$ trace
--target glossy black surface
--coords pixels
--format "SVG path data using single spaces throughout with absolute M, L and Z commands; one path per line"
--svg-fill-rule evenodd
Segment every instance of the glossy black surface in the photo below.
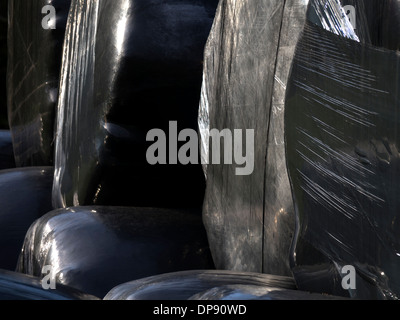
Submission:
M 342 5 L 351 5 L 355 7 L 356 11 L 356 33 L 364 43 L 368 43 L 379 47 L 383 47 L 392 50 L 400 50 L 400 31 L 399 27 L 400 13 L 400 0 L 362 0 L 341 0 Z
M 29 1 L 9 0 L 8 7 L 9 14 L 8 49 L 8 61 L 7 84 L 8 114 L 9 123 L 13 137 L 15 157 L 17 166 L 47 166 L 53 164 L 53 159 L 55 112 L 58 96 L 58 90 L 62 51 L 66 21 L 71 0 L 33 0 Z M 56 29 L 43 29 L 42 22 L 46 15 L 41 13 L 44 5 L 52 5 L 56 10 Z
M 52 210 L 51 201 L 51 192 L 53 177 L 53 167 L 37 167 L 33 168 L 25 168 L 5 170 L 0 171 L 0 269 L 15 270 L 19 254 L 22 247 L 25 235 L 32 223 L 43 215 Z
M 100 298 L 83 293 L 78 290 L 58 284 L 55 289 L 47 290 L 42 287 L 42 279 L 18 273 L 2 270 L 0 270 L 0 300 L 4 301 L 5 300 L 97 300 Z
M 55 207 L 64 207 L 82 205 L 102 205 L 174 207 L 201 207 L 205 185 L 200 164 L 180 165 L 150 165 L 146 158 L 147 149 L 154 143 L 145 141 L 148 130 L 160 128 L 168 135 L 169 121 L 178 121 L 178 131 L 186 128 L 197 129 L 196 121 L 202 76 L 202 63 L 204 46 L 213 21 L 217 0 L 178 1 L 142 0 L 97 1 L 74 0 L 67 27 L 68 45 L 64 47 L 64 59 L 62 73 L 56 145 L 56 170 L 53 199 Z
M 40 277 L 42 267 L 48 265 L 52 266 L 58 282 L 97 296 L 102 297 L 116 285 L 137 279 L 162 273 L 194 269 L 212 269 L 213 265 L 204 228 L 198 214 L 173 210 L 141 208 L 103 207 L 75 207 L 77 208 L 62 209 L 51 212 L 34 223 L 27 234 L 18 264 L 18 271 Z
M 343 300 L 346 298 L 319 294 L 296 290 L 292 290 L 280 287 L 245 285 L 224 285 L 226 286 L 216 287 L 201 293 L 195 295 L 190 298 L 190 300 L 206 300 L 210 301 L 221 300 L 254 300 L 285 301 L 294 300 L 299 301 L 304 300 L 308 301 L 317 300 Z
M 142 279 L 127 283 L 122 284 L 114 288 L 105 296 L 104 300 L 186 300 L 197 294 L 202 293 L 216 287 L 221 287 L 229 285 L 246 285 L 253 286 L 261 290 L 267 287 L 272 287 L 295 290 L 295 286 L 292 278 L 286 277 L 262 274 L 215 270 L 197 270 L 193 271 L 189 271 L 165 274 Z
M 11 135 L 10 131 L 6 130 L 0 130 L 0 170 L 15 168 L 15 162 L 13 149 Z

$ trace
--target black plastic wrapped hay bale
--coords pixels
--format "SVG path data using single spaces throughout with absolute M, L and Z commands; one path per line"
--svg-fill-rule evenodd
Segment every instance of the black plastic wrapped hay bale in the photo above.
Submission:
M 207 231 L 214 260 L 218 269 L 236 270 L 250 272 L 260 272 L 290 276 L 289 255 L 295 221 L 292 196 L 286 168 L 283 123 L 285 92 L 290 67 L 298 37 L 304 25 L 307 7 L 304 1 L 294 0 L 283 1 L 279 0 L 271 1 L 221 0 L 210 36 L 205 50 L 203 83 L 199 115 L 199 127 L 201 135 L 201 150 L 207 181 L 207 185 L 203 209 L 203 218 Z M 241 130 L 243 142 L 238 144 L 247 160 L 244 165 L 236 163 L 236 155 L 229 164 L 222 156 L 218 163 L 210 155 L 216 143 L 216 138 L 210 139 L 211 130 L 222 132 L 227 129 L 233 134 L 236 130 Z M 252 129 L 254 134 L 254 145 L 246 140 L 251 134 Z M 227 139 L 221 139 L 221 146 L 230 145 L 226 143 Z M 238 169 L 244 172 L 238 175 Z M 236 139 L 232 144 L 238 145 Z
M 177 272 L 153 276 L 122 284 L 114 288 L 105 296 L 104 300 L 185 300 L 214 288 L 230 285 L 246 285 L 253 286 L 259 289 L 272 287 L 290 290 L 295 290 L 295 285 L 293 279 L 289 277 L 261 274 L 231 271 L 213 270 L 197 270 L 189 271 Z
M 27 232 L 18 264 L 17 271 L 30 275 L 40 277 L 44 266 L 50 266 L 58 283 L 66 285 L 103 298 L 109 290 L 122 283 L 158 274 L 185 270 L 214 269 L 205 231 L 198 213 L 194 212 L 163 209 L 122 207 L 89 207 L 74 207 L 52 211 L 36 221 Z
M 400 265 L 399 214 L 400 135 L 398 130 L 400 122 L 400 90 L 398 78 L 400 71 L 400 54 L 390 49 L 398 48 L 400 38 L 389 34 L 390 41 L 376 36 L 376 30 L 360 25 L 362 19 L 357 19 L 356 31 L 346 17 L 338 1 L 328 0 L 312 0 L 310 4 L 309 19 L 298 45 L 287 92 L 285 122 L 288 167 L 293 188 L 298 224 L 292 255 L 292 269 L 299 289 L 369 299 L 398 298 L 400 293 L 400 280 L 398 270 Z M 355 5 L 372 4 L 385 14 L 378 19 L 380 28 L 384 29 L 399 24 L 400 1 L 355 1 Z M 364 42 L 365 35 L 356 33 L 362 28 L 371 33 L 372 42 Z M 387 46 L 375 46 L 386 42 Z
M 146 140 L 148 131 L 158 128 L 169 134 L 169 121 L 178 121 L 178 130 L 189 128 L 197 130 L 197 115 L 200 96 L 203 50 L 214 17 L 217 1 L 205 0 L 198 1 L 122 0 L 117 2 L 76 0 L 72 2 L 67 29 L 60 89 L 55 164 L 56 169 L 53 193 L 54 207 L 66 207 L 74 205 L 104 205 L 178 207 L 201 207 L 205 185 L 200 164 L 165 164 L 150 165 L 145 154 L 153 143 Z
M 7 84 L 8 116 L 9 124 L 12 134 L 15 157 L 17 166 L 21 167 L 30 166 L 47 166 L 53 164 L 53 146 L 56 102 L 58 98 L 58 90 L 65 26 L 70 4 L 70 0 L 33 0 L 27 1 L 9 0 L 8 61 Z M 52 6 L 56 9 L 55 24 L 55 29 L 44 29 L 42 21 L 48 21 L 42 10 L 46 5 Z

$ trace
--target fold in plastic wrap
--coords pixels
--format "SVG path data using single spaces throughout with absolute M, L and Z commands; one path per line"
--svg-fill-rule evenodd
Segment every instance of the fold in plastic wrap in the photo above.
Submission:
M 267 287 L 272 287 L 295 290 L 295 285 L 293 279 L 289 277 L 231 271 L 211 270 L 207 270 L 197 271 L 186 271 L 159 275 L 138 280 L 122 284 L 114 288 L 105 296 L 104 300 L 186 300 L 197 294 L 207 291 L 213 288 L 229 285 L 246 285 L 253 286 L 260 289 Z
M 34 168 L 24 168 L 5 170 L 0 170 L 0 268 L 14 271 L 16 267 L 19 255 L 24 242 L 24 238 L 31 225 L 34 221 L 52 210 L 51 199 L 52 182 L 54 173 L 52 167 L 36 167 Z
M 56 169 L 53 197 L 55 207 L 66 207 L 74 205 L 111 205 L 177 207 L 200 207 L 203 201 L 205 184 L 200 164 L 173 164 L 171 160 L 165 165 L 151 165 L 146 158 L 147 149 L 154 143 L 146 140 L 147 133 L 153 129 L 162 129 L 169 140 L 175 139 L 169 129 L 169 121 L 177 121 L 178 131 L 189 128 L 197 130 L 197 116 L 201 85 L 203 51 L 216 9 L 217 0 L 185 1 L 138 0 L 98 1 L 74 0 L 72 4 L 66 33 L 58 110 L 58 123 L 56 145 Z
M 31 0 L 27 1 L 9 0 L 8 63 L 7 87 L 8 111 L 9 124 L 11 129 L 16 162 L 17 166 L 45 166 L 53 164 L 53 148 L 55 112 L 58 94 L 59 77 L 61 64 L 62 50 L 66 20 L 70 4 L 70 0 Z M 42 10 L 47 4 L 54 7 L 56 11 L 55 29 L 43 29 L 42 20 L 46 20 L 46 14 L 42 14 Z
M 399 133 L 400 117 L 400 94 L 398 77 L 400 73 L 400 52 L 364 43 L 361 36 L 359 42 L 337 35 L 334 29 L 327 31 L 312 20 L 307 23 L 298 45 L 287 90 L 285 122 L 286 142 L 288 167 L 293 188 L 297 218 L 296 237 L 293 248 L 291 265 L 299 289 L 353 297 L 373 299 L 398 298 L 400 293 L 400 270 L 399 211 L 400 137 Z M 391 25 L 399 25 L 400 1 L 380 1 L 355 1 L 355 5 L 372 5 L 379 8 L 380 29 L 387 29 Z M 315 18 L 315 9 L 324 10 L 323 3 L 331 3 L 335 1 L 311 1 L 309 15 Z M 400 41 L 391 35 L 383 35 L 390 40 L 387 48 L 398 48 Z M 367 27 L 360 25 L 361 19 L 357 19 L 356 31 Z M 371 43 L 388 43 L 383 39 L 378 37 Z M 364 15 L 369 18 L 376 20 L 378 16 Z M 340 17 L 328 16 L 333 20 Z M 353 266 L 356 274 L 350 271 Z
M 284 101 L 287 78 L 298 37 L 304 24 L 307 5 L 305 0 L 269 1 L 221 0 L 205 52 L 203 82 L 199 115 L 199 127 L 201 135 L 201 148 L 203 163 L 208 164 L 210 144 L 209 137 L 210 130 L 254 130 L 254 170 L 249 176 L 236 176 L 236 164 L 209 164 L 204 166 L 207 178 L 207 185 L 204 203 L 203 216 L 217 268 L 253 272 L 262 272 L 281 275 L 291 275 L 289 264 L 289 251 L 294 231 L 294 212 L 289 181 L 286 169 L 283 124 Z
M 0 270 L 0 300 L 54 300 L 100 300 L 96 297 L 82 292 L 78 290 L 62 285 L 57 285 L 55 289 L 49 290 L 43 289 L 41 279 L 39 278 L 29 276 L 18 273 Z
M 51 266 L 57 282 L 103 298 L 113 287 L 126 282 L 163 273 L 187 270 L 208 269 L 214 268 L 208 245 L 206 234 L 198 213 L 194 212 L 161 209 L 120 207 L 88 207 L 61 209 L 48 213 L 33 224 L 27 233 L 16 271 L 35 276 L 41 276 L 43 266 Z

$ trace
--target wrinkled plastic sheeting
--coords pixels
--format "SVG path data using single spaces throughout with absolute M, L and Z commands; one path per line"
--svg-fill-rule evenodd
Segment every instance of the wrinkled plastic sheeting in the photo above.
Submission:
M 350 20 L 350 12 L 349 16 L 342 3 L 338 0 L 329 1 L 325 0 L 315 0 L 311 1 L 310 5 L 312 9 L 309 16 L 311 21 L 319 25 L 324 29 L 341 36 L 357 41 L 359 41 L 359 39 L 355 32 L 354 26 Z
M 286 169 L 283 126 L 284 103 L 286 84 L 296 43 L 305 21 L 306 1 L 296 0 L 280 1 L 241 1 L 221 0 L 205 51 L 203 82 L 198 122 L 201 135 L 201 153 L 207 178 L 207 185 L 204 203 L 203 216 L 210 241 L 213 257 L 218 269 L 225 269 L 252 272 L 262 272 L 281 275 L 291 275 L 289 264 L 289 251 L 294 231 L 294 212 L 290 186 Z M 246 134 L 246 129 L 253 129 L 255 133 L 254 146 L 254 171 L 249 176 L 236 176 L 236 165 L 206 164 L 211 161 L 209 136 L 212 129 L 222 130 L 230 129 L 232 133 L 236 129 L 242 130 L 242 134 Z
M 58 108 L 58 123 L 56 145 L 56 170 L 54 188 L 54 207 L 64 207 L 75 205 L 114 205 L 170 207 L 200 207 L 203 201 L 205 184 L 200 164 L 190 164 L 150 165 L 146 158 L 146 152 L 153 143 L 145 140 L 147 133 L 153 129 L 161 129 L 173 140 L 173 134 L 169 135 L 169 121 L 177 121 L 178 131 L 189 128 L 196 130 L 198 107 L 201 87 L 203 51 L 215 14 L 217 0 L 185 1 L 138 0 L 100 1 L 74 0 L 71 7 L 64 50 L 60 98 Z M 178 148 L 184 143 L 178 142 Z
M 337 0 L 333 1 L 320 0 L 311 2 L 313 10 L 310 14 L 309 18 L 310 22 L 318 25 L 326 30 L 353 40 L 372 45 L 386 48 L 392 50 L 400 50 L 400 31 L 398 27 L 398 22 L 400 18 L 399 5 L 398 1 L 394 0 L 382 0 L 384 1 L 368 0 L 363 1 L 357 0 Z
M 159 275 L 125 283 L 114 288 L 105 296 L 104 300 L 188 300 L 193 296 L 216 287 L 231 285 L 250 285 L 258 288 L 271 287 L 278 287 L 284 289 L 295 290 L 295 285 L 292 278 L 288 277 L 263 274 L 216 270 L 198 270 L 194 271 L 186 271 Z
M 57 284 L 55 289 L 47 290 L 42 288 L 42 279 L 18 273 L 2 270 L 0 270 L 0 300 L 4 301 L 5 300 L 101 300 L 98 298 L 69 287 Z
M 10 131 L 6 130 L 0 130 L 0 170 L 15 168 L 16 167 L 15 162 L 13 148 L 11 135 Z
M 293 188 L 298 222 L 292 256 L 292 269 L 299 289 L 367 299 L 398 298 L 400 293 L 400 280 L 398 270 L 400 265 L 399 212 L 400 137 L 398 131 L 400 120 L 400 95 L 398 77 L 400 73 L 400 57 L 399 52 L 338 36 L 334 30 L 328 31 L 311 21 L 307 23 L 298 45 L 287 92 L 285 121 L 288 167 Z M 356 5 L 373 5 L 381 8 L 388 20 L 380 20 L 382 30 L 387 27 L 386 23 L 393 24 L 392 19 L 398 19 L 400 11 L 400 1 L 356 1 Z M 332 1 L 311 1 L 310 17 L 316 17 L 313 5 Z M 356 275 L 351 281 L 351 275 L 345 266 L 355 267 Z M 391 42 L 387 47 L 396 48 L 400 42 L 397 38 L 397 43 Z M 356 30 L 361 28 L 359 18 Z M 342 285 L 343 279 L 349 287 Z
M 9 0 L 8 62 L 7 88 L 8 110 L 9 123 L 12 134 L 16 163 L 18 167 L 33 166 L 47 166 L 53 164 L 53 147 L 55 114 L 58 92 L 59 78 L 66 21 L 70 4 L 70 0 L 33 0 L 27 1 Z M 49 4 L 56 9 L 56 29 L 43 29 L 41 20 L 46 19 L 46 14 L 42 14 L 42 8 Z
M 51 266 L 57 282 L 103 298 L 112 288 L 122 283 L 162 273 L 199 269 L 213 269 L 214 267 L 208 245 L 206 234 L 199 215 L 193 212 L 162 209 L 92 206 L 56 210 L 47 214 L 33 224 L 27 233 L 16 271 L 35 276 L 41 276 L 43 266 Z
M 16 267 L 18 259 L 24 240 L 26 233 L 34 221 L 52 210 L 51 199 L 52 183 L 54 171 L 52 167 L 35 167 L 33 168 L 20 168 L 0 171 L 0 268 L 14 271 Z
M 224 285 L 226 286 L 216 287 L 204 292 L 192 296 L 189 300 L 200 300 L 205 301 L 226 300 L 268 300 L 275 301 L 282 300 L 286 301 L 293 300 L 336 300 L 343 300 L 346 298 L 319 294 L 277 287 L 263 287 L 251 285 Z

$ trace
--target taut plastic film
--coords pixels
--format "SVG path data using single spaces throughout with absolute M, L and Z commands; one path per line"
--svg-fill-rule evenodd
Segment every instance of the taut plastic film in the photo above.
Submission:
M 202 160 L 207 180 L 207 185 L 203 209 L 203 215 L 213 255 L 217 268 L 250 272 L 262 272 L 290 277 L 289 256 L 295 221 L 291 191 L 286 168 L 284 140 L 284 105 L 286 85 L 296 44 L 306 18 L 307 2 L 302 0 L 274 1 L 221 0 L 205 51 L 203 81 L 199 114 L 199 128 L 201 135 Z M 217 163 L 212 152 L 217 140 L 209 134 L 214 130 L 231 133 L 233 138 L 231 144 L 247 158 L 244 164 L 234 156 L 226 160 L 226 150 Z M 221 139 L 221 147 L 225 148 L 227 139 Z M 234 132 L 239 132 L 242 140 L 238 140 Z
M 9 0 L 8 5 L 9 18 L 8 43 L 7 95 L 8 107 L 8 120 L 12 135 L 15 158 L 17 167 L 36 166 L 44 166 L 53 165 L 53 159 L 55 112 L 57 103 L 59 79 L 61 65 L 62 49 L 65 31 L 65 26 L 71 0 L 31 0 L 27 1 L 15 0 Z
M 205 184 L 200 163 L 185 164 L 172 160 L 171 141 L 180 147 L 184 144 L 170 131 L 178 133 L 185 129 L 197 130 L 197 114 L 201 87 L 203 51 L 215 14 L 218 0 L 184 1 L 138 0 L 100 1 L 73 0 L 66 31 L 58 108 L 53 201 L 55 207 L 66 207 L 75 205 L 114 205 L 168 207 L 202 207 Z M 155 143 L 146 138 L 152 129 L 160 129 L 169 142 L 164 154 L 167 164 L 151 164 L 147 157 L 147 151 Z
M 400 66 L 399 43 L 400 1 L 356 1 L 312 0 L 309 5 L 308 20 L 297 47 L 287 91 L 285 114 L 285 128 L 288 168 L 294 194 L 297 223 L 295 242 L 293 243 L 291 265 L 299 289 L 360 298 L 377 299 L 398 298 L 400 293 L 400 279 L 398 270 L 400 265 L 399 212 L 400 137 L 399 132 L 400 117 L 399 82 Z

